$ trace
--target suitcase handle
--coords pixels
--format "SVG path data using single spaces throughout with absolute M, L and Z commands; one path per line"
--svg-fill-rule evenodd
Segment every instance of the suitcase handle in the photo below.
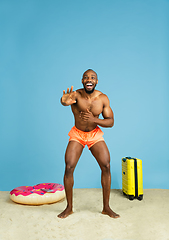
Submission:
M 130 160 L 133 159 L 134 160 L 138 160 L 136 158 L 128 157 L 125 158 Z

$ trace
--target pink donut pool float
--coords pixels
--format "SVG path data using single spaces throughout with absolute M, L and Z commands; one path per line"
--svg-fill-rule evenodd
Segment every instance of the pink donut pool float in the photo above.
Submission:
M 10 192 L 10 196 L 11 200 L 17 203 L 24 204 L 32 205 L 36 205 L 47 204 L 57 202 L 64 198 L 65 197 L 65 193 L 64 186 L 60 184 L 54 183 L 43 183 L 32 186 L 21 186 L 14 189 Z

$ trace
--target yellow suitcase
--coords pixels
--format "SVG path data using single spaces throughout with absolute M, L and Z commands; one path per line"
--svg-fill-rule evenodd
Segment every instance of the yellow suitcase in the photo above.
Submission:
M 142 200 L 143 198 L 143 181 L 142 164 L 142 160 L 136 158 L 126 157 L 124 158 L 122 158 L 122 188 L 123 194 L 128 196 L 130 200 L 134 200 L 132 199 L 137 198 L 138 200 Z

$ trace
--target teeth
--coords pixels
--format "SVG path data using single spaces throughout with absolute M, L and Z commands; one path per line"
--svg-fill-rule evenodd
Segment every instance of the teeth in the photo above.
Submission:
M 88 83 L 89 84 L 85 84 L 88 86 L 92 86 L 92 84 Z

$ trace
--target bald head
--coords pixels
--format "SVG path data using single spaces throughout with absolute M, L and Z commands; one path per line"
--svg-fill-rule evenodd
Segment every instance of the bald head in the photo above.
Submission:
M 93 70 L 91 69 L 86 70 L 83 74 L 83 79 L 84 77 L 84 75 L 89 72 L 91 71 L 92 72 L 95 74 L 97 79 L 98 79 L 97 73 Z

